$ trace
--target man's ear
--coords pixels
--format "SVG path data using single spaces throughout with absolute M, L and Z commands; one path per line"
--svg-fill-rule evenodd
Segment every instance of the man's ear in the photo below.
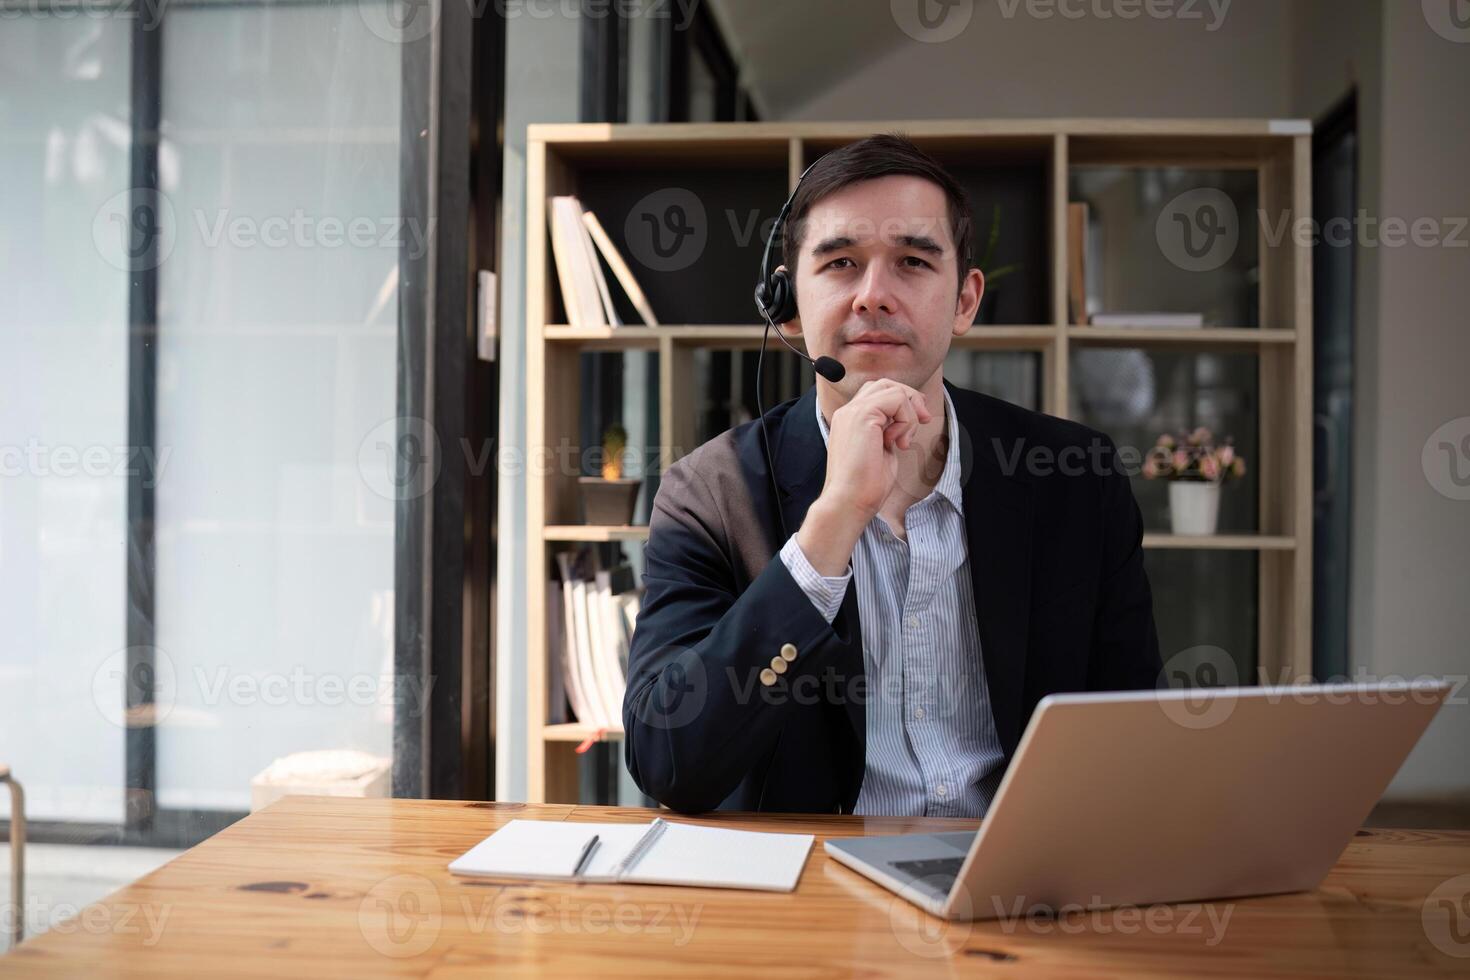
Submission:
M 957 296 L 955 320 L 952 329 L 953 336 L 958 337 L 968 332 L 973 323 L 985 289 L 985 281 L 983 273 L 977 268 L 970 268 Z

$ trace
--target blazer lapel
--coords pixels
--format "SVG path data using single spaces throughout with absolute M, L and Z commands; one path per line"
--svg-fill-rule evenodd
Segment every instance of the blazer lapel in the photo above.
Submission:
M 1001 458 L 1010 458 L 1014 448 L 1003 443 L 1012 434 L 1000 431 L 987 419 L 983 401 L 946 383 L 956 409 L 960 433 L 962 495 L 969 550 L 969 560 L 981 645 L 981 652 L 993 718 L 1008 759 L 1012 756 L 1019 740 L 1029 621 L 1032 524 L 1033 511 L 1032 490 L 1022 470 L 1008 475 L 1001 467 Z
M 819 495 L 825 482 L 827 450 L 816 420 L 816 389 L 814 385 L 800 397 L 782 419 L 779 431 L 772 431 L 772 446 L 777 482 L 782 491 L 781 508 L 787 529 L 794 533 L 801 525 L 810 507 Z M 865 666 L 860 657 L 851 664 L 837 669 L 838 690 L 844 692 L 843 708 L 860 746 L 866 743 L 865 705 L 858 692 L 862 691 Z M 856 582 L 851 581 L 837 616 L 850 617 L 858 648 L 861 649 L 861 627 L 858 611 Z
M 800 397 L 783 416 L 779 428 L 771 431 L 772 451 L 776 472 L 776 480 L 782 491 L 780 504 L 787 529 L 794 533 L 801 525 L 809 508 L 819 495 L 825 481 L 826 446 L 817 423 L 815 414 L 816 392 L 814 386 Z M 777 547 L 784 545 L 782 540 Z

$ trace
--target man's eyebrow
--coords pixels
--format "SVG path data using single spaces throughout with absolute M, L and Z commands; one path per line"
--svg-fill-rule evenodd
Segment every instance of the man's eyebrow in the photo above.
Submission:
M 811 252 L 812 256 L 819 257 L 842 249 L 851 247 L 855 244 L 855 240 L 848 236 L 833 236 L 823 240 L 814 246 Z
M 942 255 L 945 251 L 940 244 L 927 235 L 903 235 L 898 238 L 899 242 L 907 247 L 937 255 Z
M 896 242 L 901 246 L 926 252 L 938 256 L 945 254 L 943 247 L 929 235 L 902 235 L 897 237 Z M 857 243 L 851 236 L 832 236 L 821 241 L 812 248 L 811 255 L 818 258 L 829 253 L 852 247 Z

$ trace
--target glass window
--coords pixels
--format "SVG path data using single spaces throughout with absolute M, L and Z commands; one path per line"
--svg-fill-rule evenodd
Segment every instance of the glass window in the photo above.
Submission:
M 0 287 L 0 611 L 9 639 L 0 649 L 0 756 L 26 788 L 35 836 L 66 837 L 81 822 L 118 841 L 191 843 L 252 808 L 256 779 L 277 760 L 319 750 L 339 751 L 332 767 L 381 772 L 368 795 L 387 795 L 394 733 L 395 548 L 400 261 L 427 253 L 429 229 L 402 219 L 400 112 L 407 26 L 385 3 L 205 3 L 147 8 L 147 26 L 122 9 L 7 9 L 0 18 Z M 158 112 L 156 180 L 139 165 L 152 141 L 139 120 Z M 145 683 L 153 703 L 127 712 L 126 680 Z M 401 710 L 426 711 L 424 690 Z M 142 658 L 128 637 L 151 636 Z
M 157 651 L 175 673 L 177 700 L 159 725 L 158 803 L 177 809 L 249 809 L 251 778 L 277 758 L 303 750 L 352 749 L 387 758 L 391 748 L 393 500 L 373 492 L 358 471 L 359 450 L 371 429 L 395 415 L 396 288 L 399 236 L 415 232 L 398 221 L 399 48 L 373 35 L 351 6 L 187 7 L 170 14 L 163 66 L 164 190 L 179 221 L 176 245 L 159 270 L 158 445 L 171 451 L 170 466 L 157 491 Z
M 128 283 L 113 214 L 122 215 L 129 180 L 129 21 L 11 13 L 0 24 L 0 223 L 0 432 L 0 616 L 7 638 L 0 646 L 0 758 L 26 786 L 30 819 L 121 823 L 125 788 L 122 653 L 125 645 L 128 453 Z M 0 814 L 8 811 L 8 798 L 0 792 Z

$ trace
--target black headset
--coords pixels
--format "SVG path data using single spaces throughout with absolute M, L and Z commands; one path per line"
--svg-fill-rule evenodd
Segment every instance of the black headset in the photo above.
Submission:
M 788 271 L 781 269 L 770 271 L 769 262 L 774 243 L 783 231 L 786 219 L 802 181 L 815 165 L 816 160 L 802 172 L 792 192 L 780 210 L 769 235 L 762 255 L 758 279 L 754 292 L 755 304 L 766 323 L 757 364 L 756 379 L 756 404 L 760 418 L 761 440 L 767 464 L 777 519 L 782 533 L 777 552 L 789 536 L 781 508 L 779 487 L 776 482 L 762 399 L 762 368 L 769 335 L 776 324 L 792 321 L 798 314 L 794 283 Z M 816 373 L 831 383 L 838 383 L 845 375 L 845 368 L 834 358 L 823 355 L 814 360 L 790 343 L 777 328 L 778 339 L 796 355 L 812 364 Z

